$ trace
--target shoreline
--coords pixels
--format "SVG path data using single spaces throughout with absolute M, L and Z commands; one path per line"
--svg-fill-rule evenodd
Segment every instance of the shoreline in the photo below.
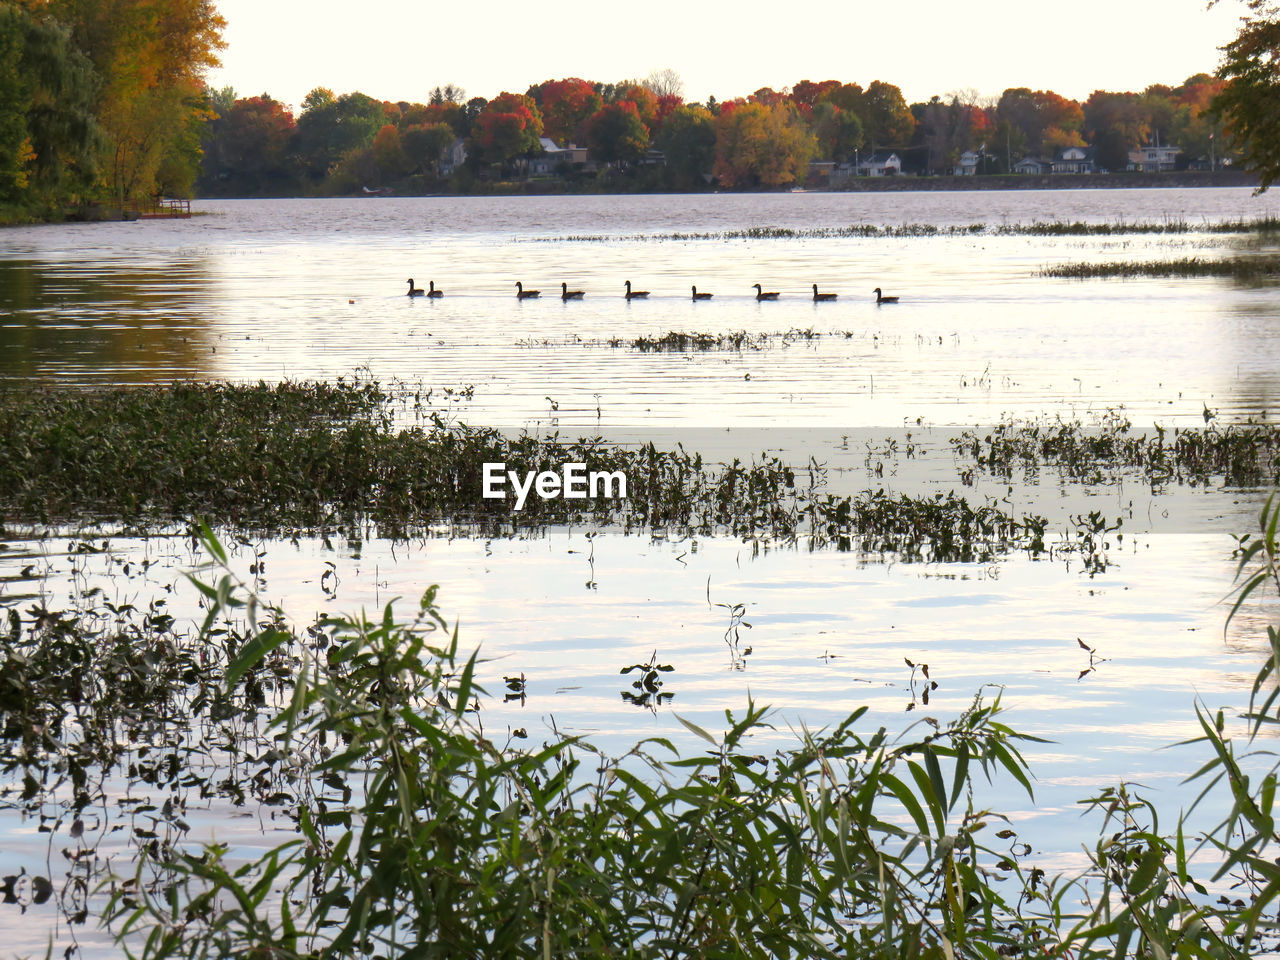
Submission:
M 324 195 L 280 194 L 211 194 L 195 197 L 200 200 L 325 199 L 387 199 L 414 197 L 512 196 L 603 196 L 664 195 L 771 194 L 795 192 L 813 193 L 1043 190 L 1114 189 L 1165 189 L 1211 187 L 1258 187 L 1258 177 L 1244 170 L 1224 171 L 1173 171 L 1161 173 L 1115 173 L 1036 175 L 1008 174 L 973 176 L 950 175 L 925 177 L 907 175 L 850 179 L 834 185 L 813 182 L 785 187 L 730 190 L 649 190 L 601 189 L 594 183 L 574 183 L 558 180 L 492 181 L 477 184 L 478 189 L 465 190 L 397 191 L 376 197 L 359 193 Z

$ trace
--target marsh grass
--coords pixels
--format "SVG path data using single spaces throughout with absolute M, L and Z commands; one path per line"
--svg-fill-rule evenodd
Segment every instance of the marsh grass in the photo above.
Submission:
M 1280 254 L 1260 254 L 1255 256 L 1212 259 L 1192 257 L 1152 261 L 1116 261 L 1089 263 L 1071 263 L 1048 266 L 1041 271 L 1040 276 L 1075 279 L 1116 278 L 1173 278 L 1220 277 L 1245 282 L 1256 282 L 1280 278 Z
M 727 534 L 759 542 L 806 543 L 848 550 L 899 551 L 904 559 L 944 561 L 989 558 L 1011 550 L 1042 548 L 1043 518 L 1012 516 L 990 502 L 972 504 L 950 493 L 918 498 L 878 491 L 842 497 L 827 492 L 825 468 L 813 462 L 796 467 L 766 452 L 746 462 L 712 463 L 680 447 L 663 451 L 650 444 L 625 448 L 593 437 L 572 441 L 449 424 L 432 412 L 424 425 L 395 429 L 385 394 L 373 384 L 263 386 L 194 385 L 126 390 L 9 390 L 0 392 L 0 520 L 58 524 L 85 520 L 167 524 L 197 515 L 221 526 L 274 534 L 364 530 L 371 522 L 382 536 L 408 537 L 440 524 L 482 536 L 503 536 L 555 523 L 588 522 L 628 531 Z M 623 472 L 628 479 L 628 500 L 542 500 L 533 495 L 517 513 L 512 501 L 483 498 L 483 465 L 491 461 L 519 471 L 554 469 L 567 462 L 584 463 L 588 471 Z
M 1152 234 L 1269 234 L 1280 232 L 1280 217 L 1267 215 L 1255 218 L 1195 223 L 1177 218 L 1155 221 L 1123 221 L 1098 223 L 1079 221 L 1038 221 L 1028 224 L 987 224 L 982 222 L 942 226 L 920 223 L 892 225 L 857 224 L 839 227 L 798 228 L 761 226 L 721 231 L 683 232 L 620 235 L 586 234 L 536 238 L 536 242 L 632 242 L 827 239 L 854 238 L 913 238 L 943 236 L 1114 236 Z

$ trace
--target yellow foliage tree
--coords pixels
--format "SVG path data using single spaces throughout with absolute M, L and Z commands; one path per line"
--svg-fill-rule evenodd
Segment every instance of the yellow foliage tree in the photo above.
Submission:
M 731 105 L 725 104 L 716 120 L 716 156 L 714 173 L 723 186 L 780 186 L 804 180 L 809 162 L 817 153 L 817 140 L 789 101 L 770 106 L 757 102 Z

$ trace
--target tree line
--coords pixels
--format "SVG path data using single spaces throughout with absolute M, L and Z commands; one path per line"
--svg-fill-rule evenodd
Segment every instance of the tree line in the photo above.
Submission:
M 1049 156 L 1064 146 L 1095 146 L 1099 166 L 1123 171 L 1132 149 L 1153 141 L 1178 144 L 1184 157 L 1224 156 L 1223 123 L 1209 109 L 1224 81 L 1201 73 L 1176 86 L 1154 85 L 1139 93 L 1097 91 L 1082 103 L 1052 92 L 1010 87 L 998 99 L 962 92 L 909 105 L 896 85 L 876 79 L 869 84 L 803 80 L 781 91 L 765 88 L 728 101 L 685 102 L 679 77 L 668 69 L 639 80 L 605 83 L 575 78 L 547 80 L 519 93 L 503 92 L 492 99 L 469 98 L 453 84 L 433 89 L 426 103 L 376 100 L 359 92 L 337 95 L 322 87 L 309 92 L 298 116 L 269 95 L 238 99 L 230 89 L 211 91 L 201 186 L 206 192 L 228 194 L 348 194 L 362 189 L 469 190 L 480 180 L 527 176 L 547 140 L 560 150 L 576 144 L 584 154 L 555 153 L 561 177 L 619 186 L 671 189 L 778 187 L 805 181 L 812 159 L 852 165 L 876 152 L 896 151 L 907 173 L 949 173 L 966 150 L 981 154 L 981 173 L 1006 173 L 1024 156 Z
M 669 70 L 615 83 L 559 78 L 485 100 L 450 84 L 434 88 L 425 102 L 389 101 L 317 87 L 306 96 L 297 113 L 267 94 L 245 98 L 206 86 L 205 71 L 216 64 L 225 24 L 210 0 L 0 0 L 0 220 L 59 216 L 77 205 L 106 202 L 120 206 L 156 195 L 330 195 L 391 188 L 406 192 L 486 190 L 485 182 L 547 173 L 597 189 L 747 189 L 803 183 L 813 159 L 848 165 L 892 149 L 906 173 L 948 173 L 965 152 L 977 152 L 980 173 L 1007 173 L 1023 157 L 1050 157 L 1062 147 L 1089 145 L 1101 169 L 1124 170 L 1130 150 L 1153 141 L 1180 147 L 1182 161 L 1238 156 L 1268 185 L 1280 172 L 1280 20 L 1274 0 L 1246 0 L 1247 14 L 1216 75 L 1196 74 L 1176 86 L 1153 85 L 1139 93 L 1097 90 L 1083 101 L 1019 86 L 990 99 L 961 91 L 910 104 L 892 82 L 800 81 L 783 91 L 766 88 L 726 101 L 687 102 L 679 76 Z

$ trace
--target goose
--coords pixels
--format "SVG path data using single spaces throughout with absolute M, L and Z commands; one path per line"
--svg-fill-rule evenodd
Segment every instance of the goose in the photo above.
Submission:
M 584 295 L 584 291 L 580 290 L 572 291 L 568 291 L 566 283 L 562 282 L 562 300 L 583 299 Z
M 641 298 L 647 298 L 649 295 L 649 291 L 633 291 L 631 285 L 631 281 L 627 280 L 625 283 L 626 288 L 625 299 L 629 300 Z
M 443 292 L 434 288 L 434 281 L 429 281 L 429 289 L 426 296 L 430 298 L 439 298 L 443 296 Z
M 692 286 L 692 298 L 694 301 L 711 299 L 713 295 L 712 293 L 699 293 L 696 288 L 696 286 Z
M 820 302 L 835 301 L 839 295 L 835 293 L 819 293 L 816 282 L 813 286 L 813 300 L 816 302 Z
M 900 300 L 898 296 L 891 296 L 887 297 L 882 295 L 881 288 L 877 287 L 874 291 L 876 295 L 876 300 L 877 304 L 886 303 L 896 303 Z
M 540 290 L 523 290 L 522 282 L 518 281 L 514 284 L 517 288 L 517 298 L 520 300 L 535 298 L 540 296 Z
M 426 292 L 420 288 L 415 288 L 413 278 L 409 278 L 407 281 L 409 288 L 407 295 L 410 297 L 423 296 Z
M 777 300 L 779 296 L 779 292 L 767 292 L 763 291 L 761 285 L 759 283 L 752 285 L 757 292 L 755 298 L 757 301 L 772 300 Z

